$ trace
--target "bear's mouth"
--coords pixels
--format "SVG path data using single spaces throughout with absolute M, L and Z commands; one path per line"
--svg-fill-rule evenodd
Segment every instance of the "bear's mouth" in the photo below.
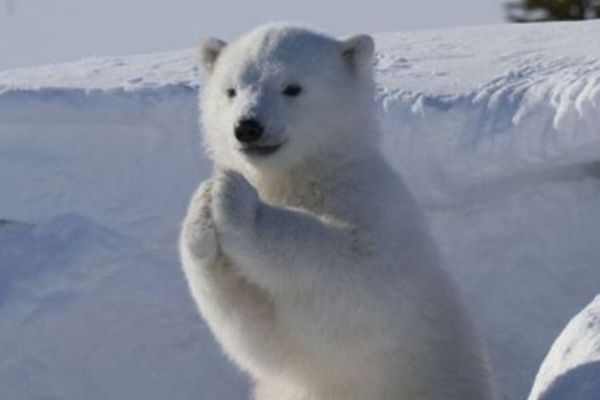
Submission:
M 277 151 L 282 146 L 281 142 L 280 144 L 257 144 L 247 145 L 240 148 L 241 152 L 248 156 L 255 157 L 262 157 L 271 155 Z

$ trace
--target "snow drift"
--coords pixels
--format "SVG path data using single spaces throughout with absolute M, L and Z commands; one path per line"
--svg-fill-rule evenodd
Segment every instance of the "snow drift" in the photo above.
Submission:
M 200 150 L 196 98 L 199 82 L 191 49 L 173 53 L 92 59 L 66 64 L 0 72 L 0 220 L 0 329 L 0 398 L 71 400 L 80 398 L 147 399 L 238 399 L 247 388 L 244 382 L 221 355 L 194 310 L 178 265 L 174 243 L 187 202 L 196 184 L 210 173 L 210 165 Z M 600 290 L 600 40 L 600 22 L 518 25 L 377 34 L 376 68 L 384 153 L 404 176 L 425 209 L 450 270 L 464 292 L 490 350 L 497 385 L 503 399 L 525 399 L 541 361 L 565 323 Z

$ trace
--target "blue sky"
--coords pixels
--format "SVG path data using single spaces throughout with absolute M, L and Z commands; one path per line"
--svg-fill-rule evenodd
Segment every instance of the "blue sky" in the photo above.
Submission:
M 0 70 L 44 63 L 66 61 L 92 56 L 140 53 L 192 47 L 201 36 L 214 36 L 229 39 L 261 23 L 276 20 L 290 20 L 307 22 L 335 34 L 343 34 L 438 28 L 456 26 L 504 23 L 503 3 L 507 0 L 371 0 L 367 1 L 287 0 L 213 0 L 0 0 L 3 4 L 0 10 Z

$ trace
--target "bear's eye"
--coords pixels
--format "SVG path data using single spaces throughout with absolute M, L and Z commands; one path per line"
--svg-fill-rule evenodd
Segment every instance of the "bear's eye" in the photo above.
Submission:
M 229 88 L 226 90 L 226 94 L 228 98 L 233 98 L 235 97 L 237 93 L 235 89 L 233 88 Z
M 284 89 L 282 93 L 286 96 L 291 97 L 295 97 L 299 95 L 302 91 L 302 87 L 300 85 L 296 84 L 288 84 Z

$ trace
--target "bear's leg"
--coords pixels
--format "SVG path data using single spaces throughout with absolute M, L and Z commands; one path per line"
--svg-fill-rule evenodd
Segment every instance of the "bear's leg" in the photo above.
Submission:
M 284 295 L 297 290 L 313 290 L 355 277 L 359 279 L 363 274 L 361 266 L 370 254 L 368 243 L 352 228 L 302 211 L 271 206 L 261 201 L 256 191 L 242 175 L 233 171 L 225 171 L 220 173 L 214 181 L 212 209 L 216 230 L 219 236 L 223 252 L 237 265 L 239 263 L 240 272 L 252 282 L 271 293 Z
M 180 242 L 180 250 L 183 266 L 192 294 L 204 317 L 227 351 L 236 358 L 262 347 L 265 342 L 269 343 L 276 331 L 273 305 L 270 298 L 262 290 L 250 283 L 236 271 L 235 267 L 221 251 L 211 215 L 211 182 L 207 181 L 198 189 L 191 202 L 183 227 Z M 271 355 L 263 353 L 262 359 Z

